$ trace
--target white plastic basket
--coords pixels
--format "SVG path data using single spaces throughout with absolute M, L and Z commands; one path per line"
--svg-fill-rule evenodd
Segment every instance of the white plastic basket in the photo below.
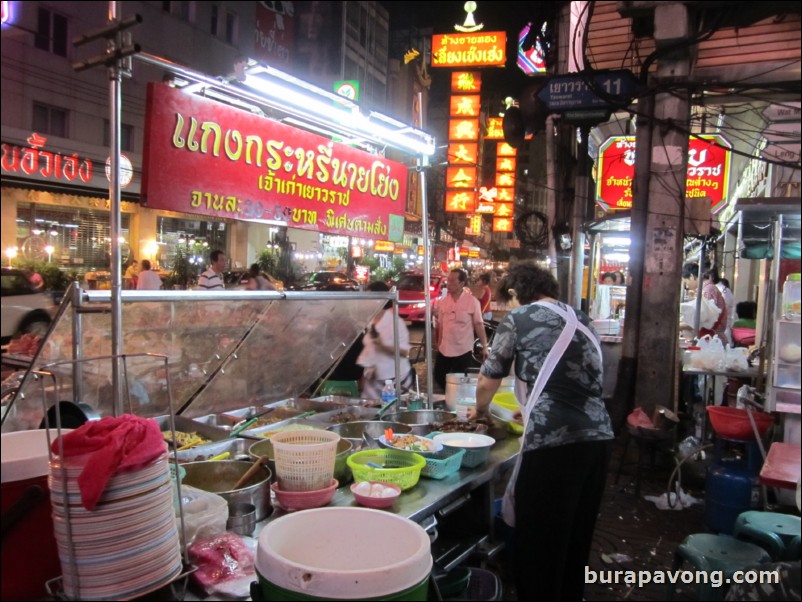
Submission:
M 320 430 L 291 431 L 274 434 L 270 439 L 273 445 L 277 478 L 280 488 L 285 491 L 313 491 L 328 487 L 331 483 L 334 471 L 337 445 L 340 439 L 339 435 L 333 432 Z

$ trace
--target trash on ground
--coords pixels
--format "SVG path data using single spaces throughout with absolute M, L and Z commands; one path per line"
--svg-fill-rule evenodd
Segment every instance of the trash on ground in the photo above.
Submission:
M 668 493 L 664 493 L 660 496 L 644 496 L 645 500 L 655 503 L 658 509 L 663 510 L 681 510 L 696 504 L 701 504 L 703 500 L 694 497 L 684 492 L 680 486 L 678 496 L 676 492 L 670 492 L 670 498 Z

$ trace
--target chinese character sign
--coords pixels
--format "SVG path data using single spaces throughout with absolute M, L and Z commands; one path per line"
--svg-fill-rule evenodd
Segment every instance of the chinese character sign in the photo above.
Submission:
M 686 185 L 686 197 L 690 199 L 708 197 L 711 202 L 711 212 L 716 213 L 726 206 L 728 199 L 730 156 L 730 145 L 726 139 L 719 135 L 701 135 L 690 137 L 689 143 Z M 635 156 L 635 136 L 616 136 L 608 139 L 599 149 L 596 180 L 596 197 L 599 204 L 608 211 L 632 208 L 632 184 L 634 176 Z

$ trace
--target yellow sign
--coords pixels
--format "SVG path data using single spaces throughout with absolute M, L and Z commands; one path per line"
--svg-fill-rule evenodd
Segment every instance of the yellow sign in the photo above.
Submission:
M 469 224 L 466 228 L 466 235 L 480 235 L 481 231 L 482 216 L 477 214 L 469 216 Z
M 374 251 L 379 252 L 393 252 L 395 249 L 395 243 L 388 241 L 378 240 L 374 242 L 374 248 L 373 246 Z
M 485 137 L 486 140 L 504 140 L 503 125 L 503 119 L 499 117 L 492 117 L 487 119 L 487 131 Z
M 506 62 L 506 32 L 492 32 L 457 34 L 442 34 L 434 35 L 432 39 L 432 67 L 454 67 L 505 66 Z
M 420 55 L 419 51 L 415 49 L 411 49 L 404 54 L 404 64 L 408 64 L 409 63 Z

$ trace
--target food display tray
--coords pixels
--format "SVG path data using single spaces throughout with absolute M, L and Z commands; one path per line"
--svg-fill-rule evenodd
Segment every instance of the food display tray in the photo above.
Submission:
M 256 420 L 258 421 L 262 419 L 270 420 L 270 424 L 265 424 L 252 428 L 259 428 L 263 426 L 270 426 L 282 422 L 300 415 L 304 411 L 297 409 L 274 405 L 270 406 L 252 406 L 224 413 L 220 415 L 221 419 L 228 422 L 230 428 L 232 428 L 242 421 L 250 419 L 269 410 L 269 413 Z
M 378 413 L 378 408 L 354 407 L 347 407 L 316 414 L 308 417 L 309 422 L 319 423 L 327 427 L 345 422 L 358 421 L 365 421 L 375 419 Z M 354 417 L 350 420 L 344 420 L 343 417 Z
M 209 425 L 180 415 L 175 417 L 175 427 L 176 431 L 189 432 L 195 432 L 204 437 L 211 440 L 211 442 L 195 446 L 186 450 L 182 450 L 178 453 L 193 451 L 197 454 L 207 454 L 207 448 L 216 442 L 229 440 L 231 434 L 227 430 Z M 170 423 L 169 416 L 159 416 L 154 418 L 159 426 L 161 431 L 165 432 L 170 430 Z M 169 451 L 173 451 L 171 446 Z
M 249 447 L 254 444 L 252 440 L 236 437 L 203 445 L 177 452 L 176 455 L 179 462 L 192 462 L 209 460 L 226 453 L 230 454 L 226 457 L 220 459 L 231 460 L 240 460 L 251 461 L 249 454 Z

